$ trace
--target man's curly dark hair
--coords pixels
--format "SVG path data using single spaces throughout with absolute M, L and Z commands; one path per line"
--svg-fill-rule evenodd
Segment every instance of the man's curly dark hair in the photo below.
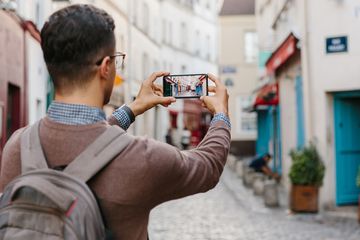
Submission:
M 51 15 L 41 31 L 41 46 L 43 51 L 44 57 L 49 73 L 53 80 L 55 88 L 65 89 L 70 89 L 75 86 L 83 86 L 89 78 L 96 70 L 96 62 L 103 57 L 113 54 L 115 49 L 115 39 L 114 30 L 115 26 L 113 18 L 103 10 L 97 8 L 91 5 L 81 4 L 77 4 L 62 9 Z

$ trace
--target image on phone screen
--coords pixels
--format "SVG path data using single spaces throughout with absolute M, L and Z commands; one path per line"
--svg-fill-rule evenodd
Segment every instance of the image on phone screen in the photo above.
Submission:
M 186 75 L 169 75 L 163 77 L 163 92 L 164 96 L 171 96 L 177 98 L 199 98 L 202 96 L 208 96 L 208 74 L 188 74 Z

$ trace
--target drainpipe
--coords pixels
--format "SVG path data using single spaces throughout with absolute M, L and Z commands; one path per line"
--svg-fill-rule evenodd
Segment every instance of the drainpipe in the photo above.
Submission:
M 133 14 L 133 10 L 132 5 L 133 1 L 132 0 L 128 0 L 128 12 L 127 31 L 128 36 L 127 45 L 127 55 L 130 57 L 127 59 L 133 59 L 132 52 L 132 34 Z M 133 78 L 132 71 L 132 61 L 128 61 L 130 62 L 127 65 L 127 77 L 126 79 L 128 83 L 127 84 L 128 91 L 127 96 L 124 96 L 126 102 L 128 101 L 129 103 L 133 101 L 132 96 L 132 80 L 133 82 L 132 76 Z M 130 126 L 129 132 L 135 135 L 136 131 L 136 125 L 135 122 L 131 128 Z
M 305 137 L 307 141 L 312 140 L 314 135 L 313 128 L 313 123 L 312 119 L 313 109 L 312 105 L 313 101 L 312 93 L 311 78 L 311 65 L 309 43 L 309 23 L 308 19 L 309 15 L 309 0 L 304 0 L 303 3 L 303 35 L 301 41 L 301 63 L 302 67 L 303 85 L 304 98 L 305 122 Z

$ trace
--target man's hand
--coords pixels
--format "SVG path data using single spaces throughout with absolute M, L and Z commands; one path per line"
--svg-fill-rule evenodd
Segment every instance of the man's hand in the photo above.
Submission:
M 169 72 L 155 72 L 147 79 L 142 83 L 140 90 L 135 100 L 127 106 L 131 109 L 135 116 L 139 115 L 159 104 L 160 104 L 166 107 L 177 100 L 173 97 L 163 97 L 163 91 L 161 86 L 154 84 L 154 83 L 157 78 L 169 75 Z
M 225 85 L 220 82 L 214 75 L 210 74 L 208 75 L 209 79 L 214 82 L 216 86 L 215 87 L 209 86 L 209 92 L 213 92 L 216 93 L 212 96 L 203 96 L 199 99 L 202 101 L 203 106 L 207 108 L 212 114 L 221 113 L 228 115 L 228 100 L 229 96 L 226 89 Z

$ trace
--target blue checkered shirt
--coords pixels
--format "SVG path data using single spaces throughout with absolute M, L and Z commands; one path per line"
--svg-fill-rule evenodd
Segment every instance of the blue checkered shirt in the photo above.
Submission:
M 49 107 L 48 112 L 48 117 L 52 120 L 59 123 L 70 125 L 82 125 L 93 124 L 97 122 L 106 120 L 106 116 L 103 110 L 99 108 L 87 106 L 88 105 L 74 104 L 70 104 L 53 101 Z M 112 115 L 118 122 L 120 127 L 127 131 L 132 122 L 128 114 L 125 110 L 121 107 L 114 111 Z
M 210 125 L 214 124 L 219 121 L 223 121 L 227 126 L 230 130 L 231 128 L 231 123 L 229 117 L 223 113 L 217 113 L 217 115 L 216 113 L 211 121 Z
M 106 116 L 103 110 L 99 108 L 78 104 L 70 104 L 53 101 L 49 107 L 48 112 L 48 117 L 52 120 L 59 123 L 70 125 L 82 125 L 93 124 L 97 122 L 106 120 Z M 127 130 L 132 123 L 131 118 L 127 112 L 121 107 L 114 111 L 112 115 L 118 122 L 119 126 L 125 130 Z M 230 119 L 224 113 L 219 113 L 214 115 L 210 125 L 214 124 L 219 121 L 223 121 L 230 129 L 231 127 Z

